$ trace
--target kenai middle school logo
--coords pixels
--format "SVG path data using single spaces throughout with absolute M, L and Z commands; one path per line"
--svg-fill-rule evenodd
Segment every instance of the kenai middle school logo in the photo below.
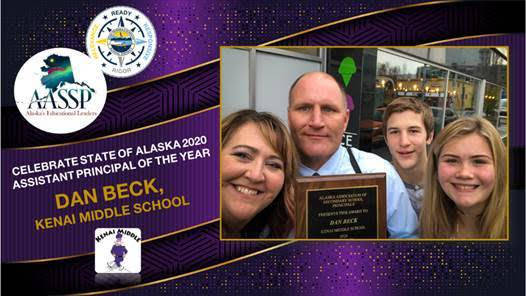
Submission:
M 139 228 L 97 228 L 95 232 L 95 271 L 98 273 L 139 273 L 141 270 L 141 232 Z
M 86 43 L 88 55 L 99 63 L 104 73 L 110 76 L 120 78 L 133 76 L 144 70 L 154 58 L 157 44 L 156 34 L 153 26 L 149 19 L 141 12 L 133 8 L 125 6 L 110 7 L 97 15 L 90 25 L 87 32 L 86 39 Z
M 33 126 L 49 133 L 64 134 L 77 131 L 89 125 L 100 115 L 105 103 L 107 90 L 105 78 L 97 63 L 84 54 L 75 50 L 66 48 L 55 48 L 42 51 L 33 56 L 22 66 L 15 80 L 14 95 L 16 104 L 23 117 Z

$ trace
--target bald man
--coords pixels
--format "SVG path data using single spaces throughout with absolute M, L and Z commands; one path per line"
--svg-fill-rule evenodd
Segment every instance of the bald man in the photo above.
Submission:
M 301 161 L 299 173 L 301 176 L 350 174 L 361 173 L 386 173 L 387 230 L 390 238 L 412 238 L 416 237 L 418 225 L 417 217 L 410 203 L 406 189 L 397 172 L 389 162 L 374 154 L 361 151 L 355 148 L 347 149 L 341 146 L 342 137 L 347 125 L 349 118 L 345 91 L 333 77 L 323 72 L 311 72 L 302 75 L 292 84 L 289 94 L 288 120 L 293 139 L 300 153 Z

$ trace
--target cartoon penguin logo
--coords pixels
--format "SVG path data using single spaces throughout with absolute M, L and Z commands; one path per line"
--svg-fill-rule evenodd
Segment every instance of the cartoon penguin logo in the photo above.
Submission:
M 111 250 L 111 255 L 113 256 L 114 260 L 108 262 L 108 267 L 111 271 L 115 270 L 124 271 L 125 267 L 123 266 L 123 262 L 125 258 L 128 251 L 122 241 L 122 233 L 117 233 L 115 242 Z

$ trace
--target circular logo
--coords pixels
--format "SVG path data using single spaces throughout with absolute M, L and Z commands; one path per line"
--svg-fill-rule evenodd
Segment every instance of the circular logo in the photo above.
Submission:
M 84 54 L 75 50 L 66 48 L 56 48 L 43 51 L 31 57 L 22 67 L 18 73 L 15 81 L 14 94 L 17 107 L 23 116 L 30 124 L 39 129 L 50 133 L 63 134 L 74 132 L 86 127 L 96 119 L 104 107 L 107 91 L 104 75 L 95 61 Z
M 103 72 L 109 76 L 121 78 L 133 76 L 144 70 L 149 64 L 154 57 L 156 49 L 157 43 L 155 31 L 153 26 L 149 19 L 141 12 L 133 8 L 125 6 L 115 6 L 107 9 L 97 15 L 90 25 L 87 32 L 86 41 L 88 55 L 99 63 Z

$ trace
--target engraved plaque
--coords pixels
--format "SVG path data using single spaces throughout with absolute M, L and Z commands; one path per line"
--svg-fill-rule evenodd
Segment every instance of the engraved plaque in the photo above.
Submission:
M 310 239 L 363 239 L 386 238 L 385 173 L 377 173 L 373 174 L 361 174 L 315 177 L 299 177 L 296 192 L 296 216 L 297 222 L 296 237 Z

